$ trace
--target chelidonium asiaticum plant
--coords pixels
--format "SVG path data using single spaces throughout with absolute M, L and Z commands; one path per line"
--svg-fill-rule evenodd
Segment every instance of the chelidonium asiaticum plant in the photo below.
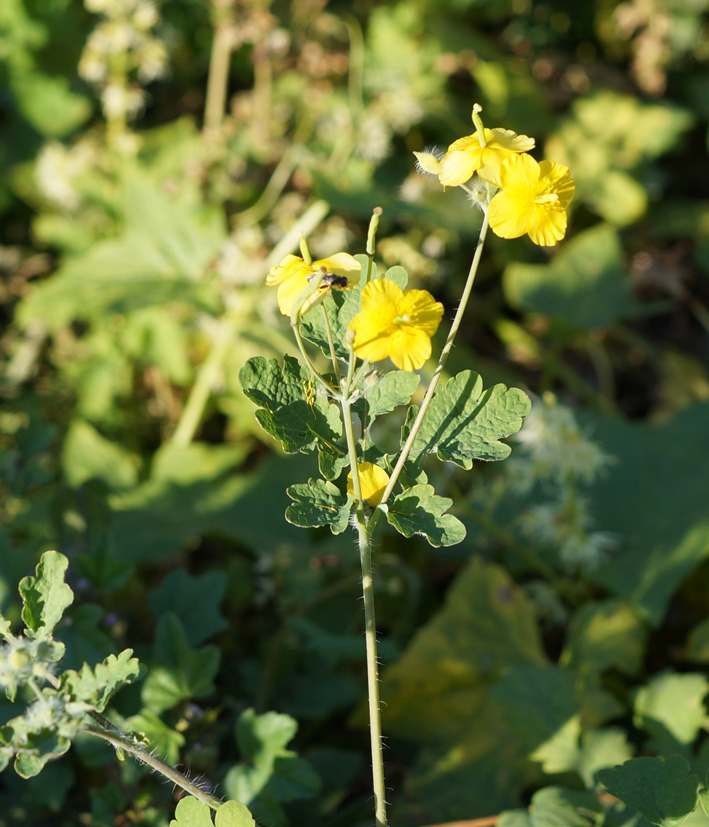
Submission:
M 432 341 L 445 311 L 428 291 L 407 288 L 407 272 L 397 265 L 381 275 L 374 264 L 376 237 L 381 209 L 375 209 L 369 228 L 365 255 L 355 256 L 342 252 L 314 261 L 303 238 L 299 256 L 289 254 L 267 275 L 267 284 L 276 286 L 279 311 L 289 319 L 303 362 L 286 355 L 283 364 L 257 356 L 247 361 L 239 375 L 245 394 L 259 407 L 255 416 L 266 431 L 281 442 L 286 453 L 318 453 L 320 477 L 289 487 L 287 492 L 292 501 L 285 519 L 300 527 L 328 527 L 337 535 L 351 524 L 357 532 L 362 574 L 376 827 L 387 825 L 379 701 L 376 630 L 372 569 L 373 534 L 383 516 L 403 536 L 423 535 L 434 548 L 458 543 L 466 536 L 463 524 L 448 511 L 453 500 L 436 494 L 420 462 L 427 454 L 469 470 L 474 460 L 504 460 L 511 450 L 502 440 L 518 432 L 531 404 L 522 391 L 499 384 L 485 390 L 481 376 L 467 369 L 441 383 L 446 363 L 461 324 L 477 272 L 488 228 L 503 239 L 528 235 L 534 244 L 553 246 L 565 236 L 567 222 L 566 210 L 575 189 L 567 167 L 551 161 L 537 162 L 529 153 L 535 140 L 506 129 L 485 129 L 477 103 L 473 109 L 474 133 L 452 143 L 446 153 L 416 152 L 419 171 L 435 175 L 444 187 L 460 186 L 484 213 L 479 238 L 457 311 L 420 404 L 411 403 L 421 381 L 418 372 L 432 356 Z M 373 426 L 378 417 L 392 414 L 399 407 L 406 407 L 399 445 L 378 446 L 373 439 Z M 319 348 L 328 367 L 321 371 L 315 353 Z

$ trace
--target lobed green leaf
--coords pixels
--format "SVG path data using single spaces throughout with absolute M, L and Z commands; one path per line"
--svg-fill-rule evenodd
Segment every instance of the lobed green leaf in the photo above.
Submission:
M 400 370 L 393 370 L 380 377 L 376 384 L 366 391 L 364 397 L 364 402 L 359 402 L 356 407 L 358 411 L 362 411 L 361 416 L 368 428 L 379 415 L 390 412 L 398 406 L 408 404 L 419 385 L 420 381 L 419 375 L 413 372 Z
M 143 701 L 150 710 L 157 713 L 170 709 L 180 702 L 186 699 L 204 697 L 214 690 L 213 680 L 219 667 L 220 653 L 218 648 L 210 645 L 197 649 L 190 645 L 181 622 L 172 612 L 161 616 L 158 622 L 154 647 L 155 664 L 151 666 L 149 674 L 143 686 L 142 695 Z
M 483 392 L 482 378 L 473 371 L 467 370 L 456 375 L 436 392 L 411 449 L 410 458 L 413 462 L 425 453 L 436 453 L 441 460 L 453 462 L 466 469 L 471 469 L 473 460 L 493 461 L 505 459 L 510 453 L 510 447 L 498 440 L 508 437 L 520 430 L 523 417 L 529 412 L 531 405 L 529 398 L 520 390 L 499 384 Z M 412 409 L 409 423 L 415 414 Z
M 660 757 L 646 757 L 634 758 L 619 766 L 601 770 L 596 774 L 596 778 L 610 793 L 638 811 L 647 820 L 662 827 L 673 827 L 682 823 L 696 807 L 698 795 L 698 777 L 690 771 L 690 765 L 684 758 L 674 755 L 664 759 Z
M 73 602 L 74 596 L 72 590 L 63 580 L 69 563 L 65 556 L 55 551 L 47 551 L 42 556 L 36 568 L 36 576 L 26 576 L 19 582 L 19 591 L 23 601 L 22 619 L 27 628 L 28 636 L 50 635 L 66 609 Z
M 402 534 L 408 538 L 416 534 L 424 536 L 433 547 L 456 545 L 466 537 L 466 528 L 456 517 L 445 513 L 454 501 L 450 499 L 436 495 L 433 486 L 426 484 L 420 484 L 411 487 L 397 496 L 387 509 L 387 520 Z
M 291 486 L 287 489 L 288 496 L 295 502 L 286 509 L 286 519 L 291 523 L 300 527 L 320 527 L 329 525 L 333 534 L 340 534 L 346 529 L 353 500 L 350 495 L 343 495 L 333 483 L 326 480 L 311 479 L 305 484 L 298 484 Z
M 175 812 L 175 819 L 171 820 L 170 827 L 254 827 L 255 823 L 253 818 L 247 807 L 236 801 L 229 801 L 220 806 L 216 813 L 216 817 L 213 823 L 210 806 L 189 795 L 178 802 Z
M 256 357 L 248 360 L 239 373 L 239 379 L 246 396 L 261 408 L 256 413 L 256 418 L 267 433 L 280 440 L 286 453 L 311 452 L 321 441 L 335 453 L 339 453 L 336 444 L 342 433 L 342 426 L 338 410 L 323 396 L 318 393 L 307 370 L 293 357 L 285 356 L 282 368 L 277 361 Z
M 140 665 L 138 659 L 132 656 L 132 649 L 123 650 L 118 656 L 111 655 L 93 669 L 84 663 L 80 671 L 69 670 L 62 675 L 62 687 L 68 691 L 73 700 L 88 703 L 98 712 L 103 712 L 114 693 L 124 685 L 132 682 L 140 675 Z

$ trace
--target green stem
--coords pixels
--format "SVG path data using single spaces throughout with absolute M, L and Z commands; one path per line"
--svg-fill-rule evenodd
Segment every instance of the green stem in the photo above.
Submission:
M 445 344 L 416 418 L 380 502 L 380 507 L 384 505 L 391 494 L 410 452 L 411 448 L 432 400 L 438 383 L 443 373 L 446 363 L 462 321 L 477 273 L 488 228 L 488 218 L 485 212 L 478 241 L 462 296 Z M 378 508 L 369 524 L 373 528 L 381 513 L 381 508 Z
M 362 576 L 363 603 L 364 607 L 369 720 L 372 763 L 373 789 L 375 801 L 375 819 L 377 827 L 386 827 L 387 822 L 380 701 L 372 559 L 371 534 L 366 521 L 357 464 L 356 445 L 352 421 L 351 406 L 347 387 L 341 401 L 344 425 L 356 504 L 355 511 Z
M 212 8 L 214 32 L 214 37 L 211 51 L 207 87 L 204 120 L 204 129 L 215 133 L 220 127 L 223 119 L 226 106 L 229 69 L 231 54 L 233 47 L 233 31 L 230 16 L 234 0 L 213 0 Z
M 366 247 L 366 253 L 368 257 L 367 272 L 364 281 L 365 284 L 370 281 L 374 264 L 376 237 L 381 216 L 383 212 L 382 207 L 375 207 L 369 224 Z
M 295 321 L 291 323 L 292 330 L 302 357 L 308 368 L 311 374 L 330 396 L 337 391 L 333 386 L 322 377 L 315 366 L 306 350 L 300 331 L 299 321 Z
M 173 445 L 183 447 L 189 445 L 194 437 L 213 389 L 216 385 L 220 374 L 223 362 L 233 343 L 233 339 L 237 335 L 240 322 L 242 318 L 240 314 L 232 314 L 223 318 L 214 340 L 212 348 L 201 365 L 194 384 L 191 390 L 177 426 L 170 440 Z
M 224 360 L 243 320 L 243 316 L 235 314 L 223 317 L 220 321 L 220 329 L 215 338 L 212 348 L 200 367 L 176 429 L 170 441 L 175 445 L 186 446 L 192 441 L 200 422 Z M 300 235 L 312 232 L 321 222 L 329 211 L 329 205 L 323 201 L 317 201 L 312 204 L 297 223 L 281 240 L 266 260 L 264 266 L 266 272 L 280 261 L 285 254 L 297 246 Z
M 224 802 L 202 789 L 187 777 L 146 750 L 146 748 L 136 743 L 127 736 L 112 726 L 110 730 L 103 727 L 87 726 L 84 731 L 109 743 L 115 748 L 131 755 L 137 760 L 164 776 L 171 782 L 207 805 L 215 811 L 219 809 Z
M 331 327 L 327 313 L 323 304 L 321 308 L 327 335 L 330 354 L 334 372 L 339 385 L 341 382 L 341 375 L 339 365 L 339 361 L 337 357 Z

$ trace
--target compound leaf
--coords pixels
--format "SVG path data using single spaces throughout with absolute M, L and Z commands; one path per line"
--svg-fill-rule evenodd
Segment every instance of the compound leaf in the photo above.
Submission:
M 461 372 L 447 382 L 445 386 L 437 391 L 412 446 L 410 459 L 414 461 L 424 453 L 436 452 L 441 460 L 453 462 L 466 469 L 471 468 L 473 459 L 492 461 L 505 459 L 510 453 L 510 447 L 499 440 L 515 433 L 521 428 L 523 418 L 529 411 L 531 404 L 527 396 L 520 390 L 499 384 L 483 392 L 482 378 L 474 371 L 467 370 Z
M 286 453 L 311 452 L 320 441 L 331 447 L 332 452 L 336 453 L 335 443 L 342 434 L 342 426 L 337 408 L 323 396 L 319 395 L 306 368 L 301 366 L 296 358 L 285 356 L 282 368 L 275 359 L 272 361 L 259 356 L 248 360 L 240 371 L 239 378 L 245 395 L 260 407 L 255 416 L 266 432 L 280 440 Z

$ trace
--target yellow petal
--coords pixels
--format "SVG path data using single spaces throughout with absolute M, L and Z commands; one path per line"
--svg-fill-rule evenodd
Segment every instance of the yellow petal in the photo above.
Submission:
M 444 157 L 441 162 L 439 176 L 439 181 L 444 187 L 449 186 L 458 186 L 468 181 L 479 168 L 482 160 L 481 151 L 479 148 L 471 151 L 449 151 Z
M 565 236 L 567 225 L 567 218 L 566 213 L 563 209 L 545 210 L 538 208 L 533 210 L 530 217 L 528 233 L 532 242 L 540 246 L 554 246 Z
M 500 166 L 500 185 L 507 193 L 520 192 L 532 192 L 535 197 L 538 193 L 538 187 L 540 175 L 540 167 L 534 158 L 526 154 L 510 155 Z
M 488 214 L 490 226 L 494 233 L 500 237 L 509 239 L 521 237 L 528 231 L 529 213 L 532 205 L 531 198 L 526 209 L 519 199 L 503 190 L 497 193 L 493 198 L 488 209 Z
M 490 130 L 485 129 L 487 145 L 488 147 L 497 148 L 510 152 L 521 153 L 528 152 L 535 147 L 535 140 L 525 135 L 519 135 L 511 130 L 499 128 L 494 128 Z
M 431 294 L 424 290 L 408 290 L 403 295 L 399 307 L 398 315 L 411 317 L 411 324 L 422 330 L 430 337 L 434 335 L 440 323 L 444 309 L 440 302 L 436 302 Z
M 312 268 L 315 273 L 322 267 L 325 267 L 326 271 L 337 275 L 346 277 L 352 282 L 352 286 L 356 286 L 358 282 L 361 269 L 361 265 L 354 257 L 347 253 L 341 252 L 317 261 L 313 261 Z
M 363 499 L 368 501 L 371 506 L 378 505 L 390 478 L 387 472 L 377 465 L 367 462 L 357 463 L 357 467 L 360 483 L 361 492 Z M 352 478 L 352 472 L 349 472 L 347 480 L 347 489 L 348 493 L 354 496 L 354 488 Z
M 423 331 L 409 326 L 405 326 L 398 330 L 391 339 L 389 355 L 394 365 L 402 370 L 412 371 L 420 369 L 430 357 L 432 348 L 430 337 Z
M 575 183 L 570 174 L 569 168 L 564 165 L 551 161 L 546 160 L 539 163 L 540 171 L 540 181 L 547 191 L 556 193 L 558 197 L 558 202 L 561 207 L 565 209 L 573 198 L 575 187 Z
M 301 266 L 307 269 L 303 259 L 295 255 L 289 254 L 282 259 L 279 265 L 272 267 L 266 278 L 267 285 L 271 286 L 282 282 L 293 274 Z
M 278 289 L 277 298 L 279 309 L 283 315 L 290 316 L 300 295 L 308 286 L 308 282 L 307 275 L 312 272 L 306 267 L 301 270 L 296 270 L 294 275 L 292 275 L 280 284 Z

